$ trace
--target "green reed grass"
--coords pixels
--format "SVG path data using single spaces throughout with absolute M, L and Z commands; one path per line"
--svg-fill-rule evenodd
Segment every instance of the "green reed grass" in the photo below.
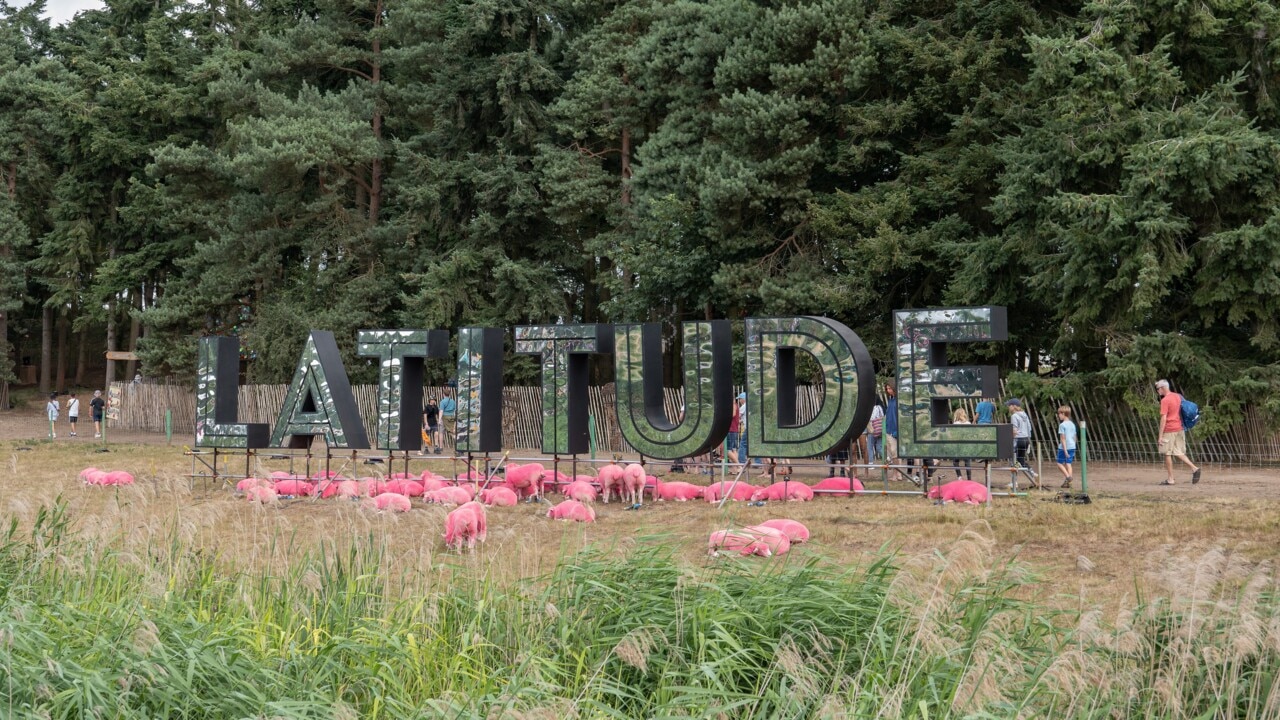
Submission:
M 497 582 L 466 557 L 428 580 L 418 568 L 400 573 L 374 535 L 302 553 L 277 573 L 235 574 L 223 560 L 183 548 L 176 532 L 154 539 L 142 558 L 73 534 L 62 505 L 40 509 L 29 532 L 11 524 L 0 549 L 0 716 L 57 718 L 580 718 L 1113 717 L 1275 717 L 1280 604 L 1266 568 L 1225 575 L 1211 557 L 1200 561 L 1207 580 L 1193 596 L 1144 600 L 1110 618 L 1088 609 L 1064 615 L 1018 598 L 1020 585 L 1034 581 L 1023 566 L 991 562 L 979 535 L 970 535 L 948 552 L 912 559 L 887 555 L 861 568 L 840 568 L 805 550 L 774 561 L 705 561 L 658 537 L 639 538 L 632 548 L 597 547 L 564 556 L 552 574 L 515 585 Z

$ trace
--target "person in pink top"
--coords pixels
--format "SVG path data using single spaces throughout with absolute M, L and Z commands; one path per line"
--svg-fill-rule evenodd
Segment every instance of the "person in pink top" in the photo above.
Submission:
M 1158 442 L 1159 453 L 1164 456 L 1167 477 L 1160 485 L 1175 485 L 1173 470 L 1173 458 L 1178 458 L 1192 470 L 1192 484 L 1199 483 L 1202 471 L 1186 456 L 1186 440 L 1181 418 L 1182 395 L 1171 391 L 1169 381 L 1161 379 L 1154 385 L 1160 398 L 1160 420 Z

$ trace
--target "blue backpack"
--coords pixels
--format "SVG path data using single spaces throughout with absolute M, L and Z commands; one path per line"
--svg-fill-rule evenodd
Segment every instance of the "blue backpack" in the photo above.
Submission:
M 1196 426 L 1200 419 L 1200 412 L 1197 404 L 1183 397 L 1180 407 L 1180 413 L 1181 423 L 1184 430 L 1189 430 Z

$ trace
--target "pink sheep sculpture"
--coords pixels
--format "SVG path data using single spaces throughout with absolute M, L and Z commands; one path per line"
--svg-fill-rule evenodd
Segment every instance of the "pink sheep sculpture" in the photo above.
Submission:
M 731 501 L 750 501 L 752 497 L 760 488 L 741 480 L 735 484 L 733 481 L 716 482 L 705 488 L 702 497 L 709 502 L 719 502 L 728 493 L 732 491 Z
M 515 506 L 519 502 L 515 492 L 508 487 L 504 486 L 499 486 L 482 490 L 480 494 L 480 500 L 483 504 L 491 506 Z
M 625 466 L 623 476 L 623 501 L 635 505 L 642 503 L 644 489 L 646 485 L 646 475 L 642 466 L 634 463 Z
M 837 495 L 849 495 L 855 492 L 865 490 L 863 485 L 857 478 L 833 477 L 829 477 L 818 482 L 812 485 L 812 489 L 816 491 L 823 491 L 822 494 Z
M 584 503 L 594 503 L 597 498 L 597 492 L 593 484 L 587 481 L 581 480 L 574 480 L 566 485 L 563 489 L 564 497 Z
M 987 490 L 984 484 L 975 481 L 961 480 L 956 480 L 937 487 L 929 488 L 928 495 L 929 499 L 941 499 L 945 502 L 951 502 L 966 503 L 975 505 L 986 502 L 988 498 Z
M 801 501 L 811 501 L 814 497 L 813 488 L 799 481 L 784 482 L 778 482 L 758 490 L 751 497 L 751 502 L 766 501 L 782 501 L 786 500 Z
M 360 487 L 356 481 L 350 479 L 327 483 L 321 492 L 321 497 L 325 499 L 336 497 L 346 499 L 358 498 L 361 494 Z
M 810 535 L 808 528 L 800 522 L 788 519 L 772 519 L 759 524 L 754 527 L 763 528 L 770 528 L 782 532 L 794 544 L 808 542 Z
M 460 549 L 464 541 L 468 548 L 474 550 L 477 541 L 484 542 L 486 538 L 487 524 L 486 508 L 480 503 L 471 500 L 448 513 L 446 518 L 444 539 L 447 547 Z
M 406 496 L 395 493 L 384 493 L 365 501 L 366 505 L 371 508 L 379 511 L 400 512 L 408 512 L 412 507 L 411 500 Z
M 780 555 L 785 554 L 790 550 L 791 541 L 785 533 L 777 529 L 766 526 L 753 526 L 744 528 L 744 532 L 754 535 L 769 548 L 771 555 Z
M 676 501 L 681 502 L 703 498 L 704 488 L 687 482 L 667 482 L 659 481 L 654 490 L 656 498 L 663 501 Z
M 300 480 L 280 480 L 275 483 L 275 489 L 278 495 L 303 497 L 312 495 L 314 491 L 314 484 Z
M 764 557 L 769 557 L 773 554 L 769 544 L 763 541 L 758 535 L 740 530 L 723 530 L 711 533 L 708 543 L 708 554 L 713 557 L 717 557 L 721 552 L 732 553 L 747 556 L 754 555 Z
M 245 494 L 246 498 L 249 502 L 253 502 L 261 504 L 267 504 L 276 502 L 278 497 L 277 493 L 273 487 L 267 486 L 255 486 L 248 489 Z
M 622 467 L 615 464 L 610 464 L 601 467 L 598 472 L 598 480 L 604 503 L 608 503 L 612 493 L 616 492 L 621 500 L 624 487 L 624 471 Z
M 591 507 L 575 500 L 566 500 L 549 509 L 546 516 L 553 519 L 590 523 L 595 521 L 595 512 Z
M 425 494 L 424 499 L 429 503 L 447 505 L 461 505 L 471 501 L 473 498 L 468 490 L 460 487 L 448 487 Z

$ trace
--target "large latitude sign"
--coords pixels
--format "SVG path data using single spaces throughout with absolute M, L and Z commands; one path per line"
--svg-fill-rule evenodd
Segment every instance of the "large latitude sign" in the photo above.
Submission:
M 590 354 L 615 355 L 616 409 L 621 431 L 628 444 L 647 457 L 672 460 L 702 454 L 724 441 L 733 413 L 730 322 L 715 320 L 681 325 L 685 412 L 679 418 L 668 417 L 663 405 L 661 334 L 657 324 L 589 324 L 516 327 L 514 351 L 538 357 L 542 368 L 543 453 L 577 454 L 589 451 L 587 372 Z M 358 355 L 379 359 L 377 425 L 370 443 L 332 332 L 312 330 L 274 426 L 237 422 L 238 339 L 206 336 L 198 341 L 196 446 L 224 448 L 306 448 L 320 435 L 331 449 L 417 450 L 420 441 L 424 359 L 448 356 L 448 335 L 443 330 L 361 330 L 357 337 Z M 820 316 L 747 318 L 744 348 L 748 405 L 746 436 L 754 455 L 779 458 L 806 458 L 825 454 L 863 433 L 875 405 L 876 381 L 870 354 L 856 333 L 843 324 Z M 951 425 L 951 401 L 997 395 L 999 378 L 994 366 L 950 366 L 946 350 L 951 343 L 1006 340 L 1008 320 L 1003 306 L 895 311 L 894 318 L 898 398 L 899 455 L 906 458 L 998 459 L 1012 456 L 1012 431 L 1009 425 Z M 458 398 L 456 450 L 460 453 L 501 452 L 504 331 L 491 328 L 462 328 L 457 335 Z M 812 419 L 799 423 L 795 382 L 798 353 L 805 353 L 821 370 L 820 406 Z

